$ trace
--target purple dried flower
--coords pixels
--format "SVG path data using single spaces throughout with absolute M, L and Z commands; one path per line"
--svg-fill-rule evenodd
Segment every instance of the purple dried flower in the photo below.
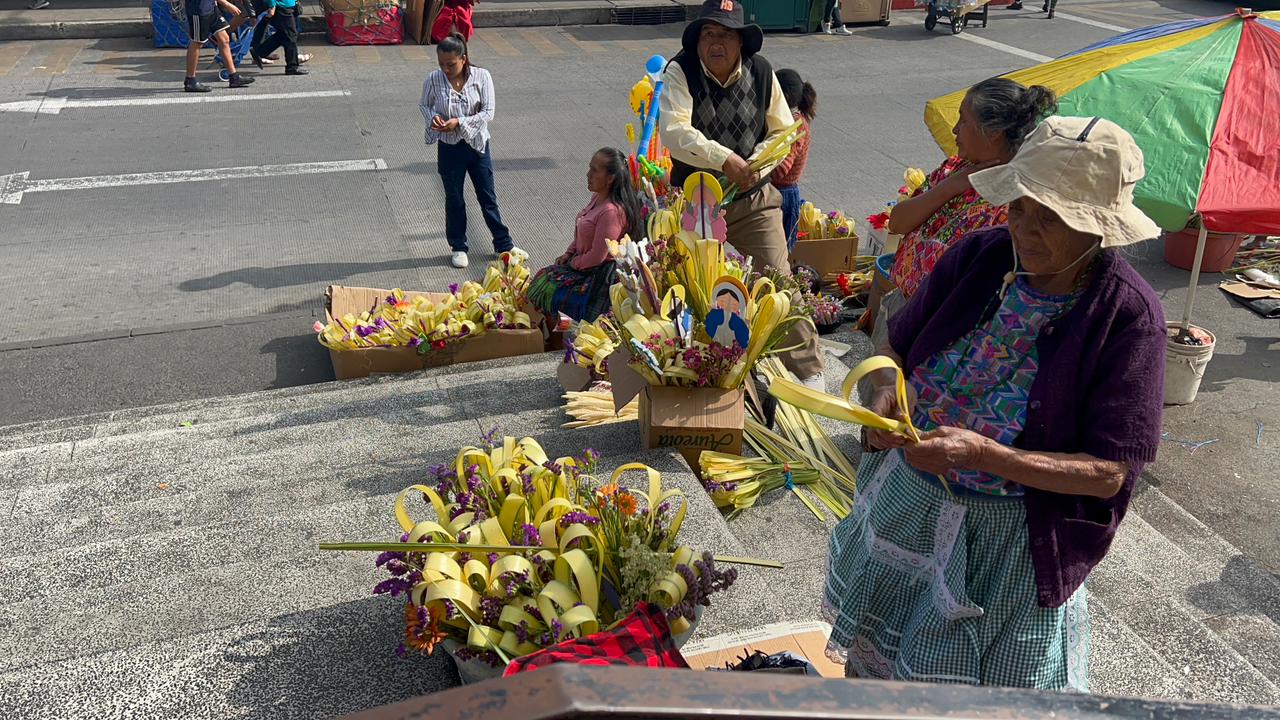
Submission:
M 537 528 L 531 524 L 525 523 L 520 526 L 521 537 L 521 544 L 528 546 L 536 546 L 541 545 L 541 539 Z
M 571 511 L 562 516 L 559 523 L 562 528 L 566 528 L 574 524 L 582 524 L 592 528 L 600 523 L 600 518 L 581 511 Z
M 407 593 L 411 590 L 414 583 L 407 578 L 395 577 L 391 577 L 380 582 L 373 588 L 373 594 L 389 594 L 393 597 L 397 597 L 402 593 Z
M 404 552 L 394 551 L 386 551 L 379 554 L 375 562 L 375 567 L 380 567 L 386 564 L 392 560 L 403 561 L 407 558 Z
M 504 664 L 500 657 L 493 650 L 484 650 L 478 651 L 468 647 L 461 647 L 455 653 L 456 658 L 464 662 L 473 661 L 482 662 L 493 667 L 502 667 Z
M 459 290 L 459 285 L 456 283 L 451 283 L 448 287 L 450 293 L 456 295 L 458 294 Z
M 408 347 L 413 348 L 417 348 L 423 343 L 423 339 L 419 336 L 413 336 L 408 342 Z
M 496 437 L 498 433 L 498 427 L 494 426 L 487 432 L 483 433 L 482 438 L 483 442 L 489 447 L 492 448 L 496 446 Z
M 481 615 L 481 622 L 486 625 L 493 626 L 498 624 L 500 616 L 504 603 L 500 598 L 486 596 L 481 598 L 479 610 Z

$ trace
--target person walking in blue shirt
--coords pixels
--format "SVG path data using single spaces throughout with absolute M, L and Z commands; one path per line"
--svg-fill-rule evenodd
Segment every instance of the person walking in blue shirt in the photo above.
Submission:
M 250 49 L 254 64 L 263 69 L 263 56 L 269 55 L 279 48 L 284 48 L 286 64 L 285 75 L 307 75 L 308 71 L 301 67 L 297 43 L 297 20 L 299 13 L 297 0 L 265 0 L 269 19 L 273 34 L 258 46 Z

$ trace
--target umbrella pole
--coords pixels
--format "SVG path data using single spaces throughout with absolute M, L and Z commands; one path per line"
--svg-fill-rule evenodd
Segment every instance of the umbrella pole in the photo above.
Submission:
M 1189 282 L 1188 293 L 1181 325 L 1182 335 L 1189 333 L 1191 313 L 1197 288 L 1207 237 L 1207 229 L 1201 219 L 1197 245 Z

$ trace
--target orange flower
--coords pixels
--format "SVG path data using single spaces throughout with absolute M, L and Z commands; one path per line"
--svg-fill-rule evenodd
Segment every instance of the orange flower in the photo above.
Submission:
M 617 495 L 617 505 L 624 516 L 633 516 L 637 511 L 637 502 L 634 496 L 629 493 L 624 492 Z
M 599 493 L 605 497 L 610 497 L 616 494 L 619 489 L 617 483 L 610 483 L 600 488 Z
M 425 653 L 429 655 L 433 653 L 435 646 L 447 637 L 447 633 L 439 628 L 442 617 L 442 613 L 437 607 L 433 606 L 427 609 L 429 620 L 424 627 L 419 617 L 419 607 L 410 602 L 405 604 L 406 646 Z

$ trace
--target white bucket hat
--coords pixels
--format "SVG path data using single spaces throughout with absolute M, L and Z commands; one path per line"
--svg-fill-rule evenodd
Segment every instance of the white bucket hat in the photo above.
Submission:
M 1007 164 L 974 173 L 969 177 L 973 188 L 992 205 L 1005 205 L 1021 197 L 1028 197 L 1051 209 L 1072 229 L 1102 237 L 1102 248 L 1122 246 L 1157 237 L 1162 230 L 1133 203 L 1135 185 L 1145 176 L 1143 153 L 1130 134 L 1113 122 L 1100 118 L 1052 116 L 1045 119 L 1026 139 L 1014 158 Z

